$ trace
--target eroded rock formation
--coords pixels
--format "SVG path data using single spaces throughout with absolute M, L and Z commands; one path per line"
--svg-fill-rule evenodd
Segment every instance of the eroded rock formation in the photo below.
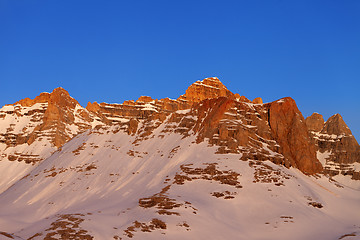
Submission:
M 307 126 L 316 144 L 319 158 L 321 158 L 326 173 L 334 176 L 340 174 L 347 175 L 351 175 L 353 179 L 360 179 L 360 172 L 356 171 L 353 164 L 360 161 L 360 147 L 354 136 L 353 136 L 351 131 L 346 124 L 340 114 L 336 114 L 331 117 L 324 123 L 323 118 L 320 114 L 315 113 L 306 119 Z

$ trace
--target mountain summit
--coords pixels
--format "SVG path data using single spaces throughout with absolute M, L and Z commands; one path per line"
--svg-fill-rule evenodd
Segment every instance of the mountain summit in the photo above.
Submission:
M 185 94 L 180 96 L 178 99 L 180 101 L 186 101 L 198 103 L 206 99 L 209 99 L 221 97 L 234 98 L 234 94 L 229 91 L 221 82 L 218 78 L 214 77 L 210 77 L 212 78 L 207 78 L 201 81 L 197 81 L 194 83 L 187 89 Z
M 177 99 L 153 99 L 149 96 L 142 96 L 135 101 L 129 100 L 120 104 L 90 103 L 84 108 L 62 88 L 57 88 L 51 93 L 42 93 L 34 99 L 27 98 L 0 108 L 0 237 L 7 239 L 171 239 L 317 239 L 320 235 L 325 239 L 344 239 L 350 234 L 359 235 L 359 181 L 360 148 L 341 116 L 337 114 L 325 121 L 319 113 L 304 119 L 293 98 L 287 97 L 265 104 L 260 97 L 250 101 L 244 96 L 229 91 L 218 78 L 211 77 L 194 83 Z

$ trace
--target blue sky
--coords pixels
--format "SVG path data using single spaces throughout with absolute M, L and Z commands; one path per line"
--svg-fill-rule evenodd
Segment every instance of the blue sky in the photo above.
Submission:
M 360 140 L 360 102 L 359 98 L 360 62 L 360 0 L 339 1 L 301 0 L 287 1 L 283 0 L 213 1 L 151 1 L 125 0 L 121 1 L 61 0 L 0 0 L 0 79 L 1 83 L 0 106 L 28 97 L 33 98 L 43 91 L 51 92 L 54 88 L 62 86 L 84 106 L 90 101 L 121 103 L 125 100 L 136 99 L 142 95 L 149 95 L 154 98 L 177 97 L 185 92 L 186 88 L 195 81 L 207 77 L 217 76 L 232 91 L 252 99 L 259 96 L 266 101 L 271 101 L 287 96 L 294 98 L 305 118 L 313 112 L 323 113 L 325 120 L 333 114 L 340 113 L 358 140 Z

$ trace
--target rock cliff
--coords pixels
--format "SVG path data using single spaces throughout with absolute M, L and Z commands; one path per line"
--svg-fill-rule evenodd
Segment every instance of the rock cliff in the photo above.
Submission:
M 322 115 L 318 113 L 313 113 L 312 115 L 306 118 L 306 124 L 309 131 L 320 132 L 323 128 L 325 123 Z
M 276 140 L 280 146 L 280 151 L 292 164 L 294 166 L 298 168 L 303 172 L 313 174 L 321 171 L 322 167 L 316 156 L 316 149 L 307 129 L 304 118 L 298 109 L 294 100 L 290 98 L 285 98 L 278 101 L 273 102 L 269 104 L 269 123 Z

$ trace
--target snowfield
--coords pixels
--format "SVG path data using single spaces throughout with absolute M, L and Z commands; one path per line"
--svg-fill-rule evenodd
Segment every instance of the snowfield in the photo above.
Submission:
M 208 145 L 207 141 L 195 144 L 195 136 L 186 137 L 172 132 L 162 133 L 166 124 L 162 124 L 148 137 L 141 139 L 118 130 L 118 125 L 90 130 L 75 137 L 52 155 L 35 166 L 0 160 L 0 168 L 18 172 L 16 179 L 10 179 L 5 172 L 1 174 L 0 215 L 0 239 L 62 239 L 61 234 L 76 235 L 78 239 L 233 239 L 255 240 L 272 239 L 277 240 L 360 239 L 360 192 L 351 179 L 343 179 L 339 182 L 324 175 L 308 176 L 293 168 L 288 169 L 268 161 L 240 160 L 241 154 L 215 154 L 218 147 Z

